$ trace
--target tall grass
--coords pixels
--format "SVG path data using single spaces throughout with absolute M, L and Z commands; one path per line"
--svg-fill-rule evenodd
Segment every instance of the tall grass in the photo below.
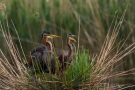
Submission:
M 119 35 L 119 39 L 124 38 L 127 36 L 129 31 L 131 31 L 134 24 L 134 10 L 133 6 L 134 0 L 123 0 L 122 3 L 120 1 L 112 0 L 102 0 L 104 1 L 96 0 L 79 0 L 75 1 L 69 0 L 62 1 L 64 0 L 52 0 L 54 1 L 48 0 L 39 0 L 37 1 L 35 0 L 32 2 L 25 0 L 21 1 L 15 0 L 4 0 L 4 1 L 0 3 L 4 3 L 7 6 L 6 11 L 9 21 L 13 20 L 20 36 L 20 38 L 27 39 L 31 41 L 30 36 L 28 32 L 32 33 L 32 37 L 35 42 L 40 42 L 39 35 L 40 37 L 40 32 L 45 29 L 47 29 L 51 30 L 51 32 L 59 34 L 62 33 L 62 35 L 65 39 L 66 33 L 71 32 L 77 35 L 78 31 L 78 21 L 80 17 L 80 30 L 82 39 L 80 39 L 81 43 L 86 44 L 84 45 L 88 47 L 87 48 L 91 49 L 91 52 L 99 52 L 100 49 L 103 43 L 105 37 L 108 31 L 107 31 L 110 26 L 111 23 L 114 15 L 117 11 L 118 18 L 119 18 L 121 13 L 125 10 L 126 6 L 128 5 L 127 13 L 126 13 L 124 21 Z M 22 44 L 25 48 L 29 49 L 32 45 L 33 44 L 22 41 L 23 42 Z M 14 36 L 15 34 L 14 29 L 12 25 L 10 26 L 11 32 Z M 134 35 L 130 35 L 129 42 L 132 43 L 133 41 Z M 4 19 L 1 14 L 0 19 Z M 55 44 L 58 46 L 56 43 Z
M 75 55 L 73 61 L 72 61 L 70 66 L 62 73 L 58 71 L 57 74 L 53 75 L 49 73 L 47 73 L 33 74 L 29 73 L 29 69 L 25 66 L 25 58 L 22 58 L 18 49 L 19 47 L 21 48 L 21 42 L 19 42 L 20 46 L 18 46 L 14 43 L 11 35 L 9 29 L 7 29 L 5 27 L 9 28 L 8 27 L 8 21 L 7 24 L 3 26 L 2 22 L 1 25 L 1 29 L 0 29 L 4 38 L 5 43 L 8 50 L 9 56 L 5 56 L 1 49 L 0 51 L 1 55 L 0 62 L 0 89 L 19 89 L 34 90 L 32 89 L 39 90 L 39 89 L 43 90 L 45 89 L 50 90 L 54 89 L 59 90 L 64 90 L 66 89 L 71 90 L 75 89 L 77 90 L 82 89 L 89 90 L 101 90 L 116 89 L 120 89 L 129 88 L 126 86 L 117 84 L 117 81 L 112 81 L 112 78 L 117 77 L 133 74 L 134 74 L 135 69 L 131 69 L 124 71 L 119 72 L 115 70 L 120 67 L 118 63 L 121 61 L 123 62 L 123 58 L 128 55 L 132 53 L 135 49 L 135 43 L 130 44 L 130 45 L 123 49 L 122 48 L 126 41 L 127 40 L 121 41 L 118 42 L 120 43 L 116 43 L 116 40 L 119 34 L 122 23 L 123 23 L 125 13 L 125 11 L 120 19 L 120 20 L 113 21 L 112 25 L 115 25 L 110 27 L 109 32 L 108 32 L 99 55 L 93 57 L 91 53 L 87 50 L 83 48 L 78 50 L 79 51 L 75 51 Z M 114 82 L 117 85 L 113 85 Z M 18 34 L 15 29 L 16 34 L 17 33 L 18 36 Z M 22 47 L 22 51 L 23 53 L 23 49 Z
M 79 27 L 79 19 L 80 21 L 80 46 L 84 45 L 88 50 L 89 48 L 91 53 L 97 53 L 99 52 L 109 28 L 113 19 L 115 13 L 118 17 L 116 18 L 120 19 L 119 17 L 126 7 L 128 5 L 127 11 L 126 12 L 124 21 L 121 27 L 121 29 L 117 39 L 118 39 L 118 41 L 123 39 L 127 37 L 130 32 L 132 31 L 132 33 L 127 40 L 127 41 L 123 46 L 122 48 L 124 48 L 135 41 L 135 37 L 134 33 L 135 33 L 132 29 L 134 26 L 135 19 L 134 12 L 135 10 L 133 6 L 134 6 L 135 1 L 133 0 L 123 0 L 122 2 L 119 0 L 84 0 L 63 0 L 37 0 L 33 0 L 32 2 L 27 0 L 20 1 L 16 0 L 5 0 L 0 3 L 5 4 L 6 8 L 6 13 L 8 18 L 9 24 L 10 22 L 9 26 L 11 33 L 15 38 L 14 39 L 18 45 L 19 44 L 17 39 L 16 41 L 16 34 L 15 34 L 13 25 L 11 24 L 11 20 L 13 21 L 16 28 L 19 34 L 22 43 L 22 47 L 25 47 L 23 51 L 27 54 L 30 53 L 26 50 L 30 50 L 29 51 L 33 48 L 33 41 L 39 43 L 35 43 L 34 46 L 36 46 L 41 42 L 40 37 L 39 39 L 41 33 L 40 32 L 45 29 L 48 29 L 53 33 L 60 35 L 62 35 L 64 41 L 67 33 L 71 32 L 76 35 L 77 35 Z M 126 61 L 120 69 L 125 70 L 134 67 L 134 58 L 135 58 L 133 54 L 131 54 L 131 55 L 123 59 L 130 61 Z M 60 49 L 60 47 L 67 48 L 65 47 L 65 43 L 61 44 L 56 44 L 62 42 L 55 39 L 54 43 L 57 48 Z M 5 15 L 1 9 L 0 14 L 0 18 L 3 22 L 4 21 L 6 20 Z M 2 50 L 6 53 L 7 51 L 4 44 L 1 44 Z M 130 66 L 128 65 L 131 64 Z

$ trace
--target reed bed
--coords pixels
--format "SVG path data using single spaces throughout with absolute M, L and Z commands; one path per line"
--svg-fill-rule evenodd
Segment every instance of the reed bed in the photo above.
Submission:
M 30 70 L 27 66 L 25 66 L 27 59 L 27 57 L 24 52 L 21 42 L 19 42 L 19 45 L 16 45 L 11 36 L 8 21 L 5 26 L 2 22 L 0 30 L 3 36 L 7 50 L 9 55 L 7 56 L 4 54 L 2 50 L 0 50 L 1 55 L 0 62 L 0 89 L 19 90 L 21 89 L 26 90 L 40 90 L 38 89 L 45 90 L 54 90 L 52 89 L 59 90 L 80 90 L 78 89 L 87 90 L 104 90 L 119 89 L 121 90 L 129 87 L 133 87 L 134 85 L 129 86 L 129 85 L 122 84 L 122 85 L 117 82 L 118 81 L 112 80 L 116 77 L 126 76 L 127 75 L 134 74 L 135 70 L 134 68 L 124 71 L 117 71 L 121 63 L 119 65 L 119 62 L 124 62 L 123 58 L 135 51 L 135 43 L 133 43 L 129 45 L 123 49 L 122 47 L 126 42 L 129 36 L 124 40 L 119 41 L 119 43 L 116 42 L 117 39 L 120 31 L 121 26 L 123 22 L 126 11 L 122 14 L 122 15 L 120 19 L 118 20 L 114 18 L 108 32 L 106 37 L 99 54 L 94 55 L 88 50 L 84 48 L 78 48 L 78 50 L 75 50 L 75 55 L 73 61 L 72 61 L 70 66 L 62 73 L 58 71 L 57 70 L 57 74 L 54 75 L 49 73 L 40 73 L 32 74 Z M 12 21 L 12 23 L 15 31 L 19 41 L 20 41 L 20 39 L 16 29 L 14 25 Z M 22 48 L 20 52 L 18 48 Z M 23 55 L 19 54 L 23 52 Z

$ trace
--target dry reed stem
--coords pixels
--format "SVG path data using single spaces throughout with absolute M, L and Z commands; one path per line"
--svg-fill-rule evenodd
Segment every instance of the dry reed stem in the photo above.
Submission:
M 11 90 L 15 89 L 17 85 L 26 84 L 28 82 L 27 79 L 27 78 L 29 75 L 26 68 L 22 62 L 22 60 L 20 56 L 19 52 L 17 48 L 14 44 L 12 40 L 12 38 L 9 31 L 7 31 L 7 32 L 3 30 L 2 23 L 1 26 L 1 31 L 4 37 L 5 41 L 6 44 L 10 55 L 11 61 L 12 59 L 13 64 L 12 65 L 0 49 L 0 52 L 3 58 L 0 59 L 0 83 L 1 81 L 0 86 L 0 88 L 5 90 L 6 89 L 13 89 Z M 20 86 L 19 88 L 21 88 Z
M 114 27 L 112 32 L 110 31 L 111 29 L 111 27 L 107 35 L 103 45 L 100 53 L 97 57 L 97 58 L 94 58 L 94 60 L 96 59 L 96 62 L 92 69 L 94 70 L 91 72 L 90 79 L 87 83 L 89 89 L 89 87 L 94 87 L 92 88 L 97 87 L 101 85 L 98 85 L 106 81 L 107 80 L 111 79 L 111 78 L 123 76 L 131 74 L 135 74 L 135 70 L 134 68 L 126 71 L 118 72 L 114 73 L 115 68 L 114 66 L 117 62 L 122 61 L 123 58 L 128 55 L 135 51 L 135 43 L 132 44 L 128 46 L 128 47 L 121 51 L 122 46 L 123 46 L 127 39 L 126 39 L 122 44 L 122 41 L 115 46 L 114 47 L 116 39 L 118 35 L 119 31 L 123 21 L 126 10 L 125 11 L 122 16 L 119 22 L 118 21 L 117 25 L 115 21 L 115 27 Z M 117 47 L 117 50 L 115 54 L 113 55 L 112 56 L 111 52 L 116 49 Z M 118 47 L 121 43 L 122 45 L 119 47 Z M 110 87 L 105 87 L 107 88 L 111 87 L 109 86 Z M 130 36 L 126 37 L 128 38 Z

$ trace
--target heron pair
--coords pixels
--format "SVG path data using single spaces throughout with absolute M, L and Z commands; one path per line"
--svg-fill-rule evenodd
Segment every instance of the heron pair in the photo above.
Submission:
M 53 50 L 51 41 L 47 40 L 50 38 L 60 38 L 60 36 L 54 35 L 50 33 L 50 32 L 46 30 L 47 31 L 43 31 L 42 36 L 42 41 L 43 45 L 37 47 L 32 50 L 31 49 L 30 55 L 31 57 L 28 62 L 28 64 L 31 68 L 33 66 L 33 62 L 35 62 L 37 60 L 39 64 L 41 70 L 47 73 L 51 72 L 51 73 L 55 74 L 56 66 L 56 61 L 54 57 L 52 56 L 52 52 Z M 66 68 L 71 62 L 73 58 L 73 46 L 71 42 L 72 41 L 76 42 L 75 37 L 74 39 L 75 35 L 71 34 L 69 34 L 68 33 L 66 42 L 68 47 L 69 48 L 68 53 L 64 53 L 64 52 L 57 55 L 57 59 L 59 64 L 59 70 L 61 71 L 65 69 L 66 69 Z

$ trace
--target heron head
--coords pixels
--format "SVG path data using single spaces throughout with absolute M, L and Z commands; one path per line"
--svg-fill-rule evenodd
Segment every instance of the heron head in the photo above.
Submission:
M 69 39 L 75 42 L 77 42 L 75 39 L 76 36 L 71 33 L 70 33 L 67 35 Z
M 54 35 L 49 32 L 51 31 L 46 30 L 42 32 L 42 38 L 46 37 L 47 38 L 60 38 L 60 36 Z

